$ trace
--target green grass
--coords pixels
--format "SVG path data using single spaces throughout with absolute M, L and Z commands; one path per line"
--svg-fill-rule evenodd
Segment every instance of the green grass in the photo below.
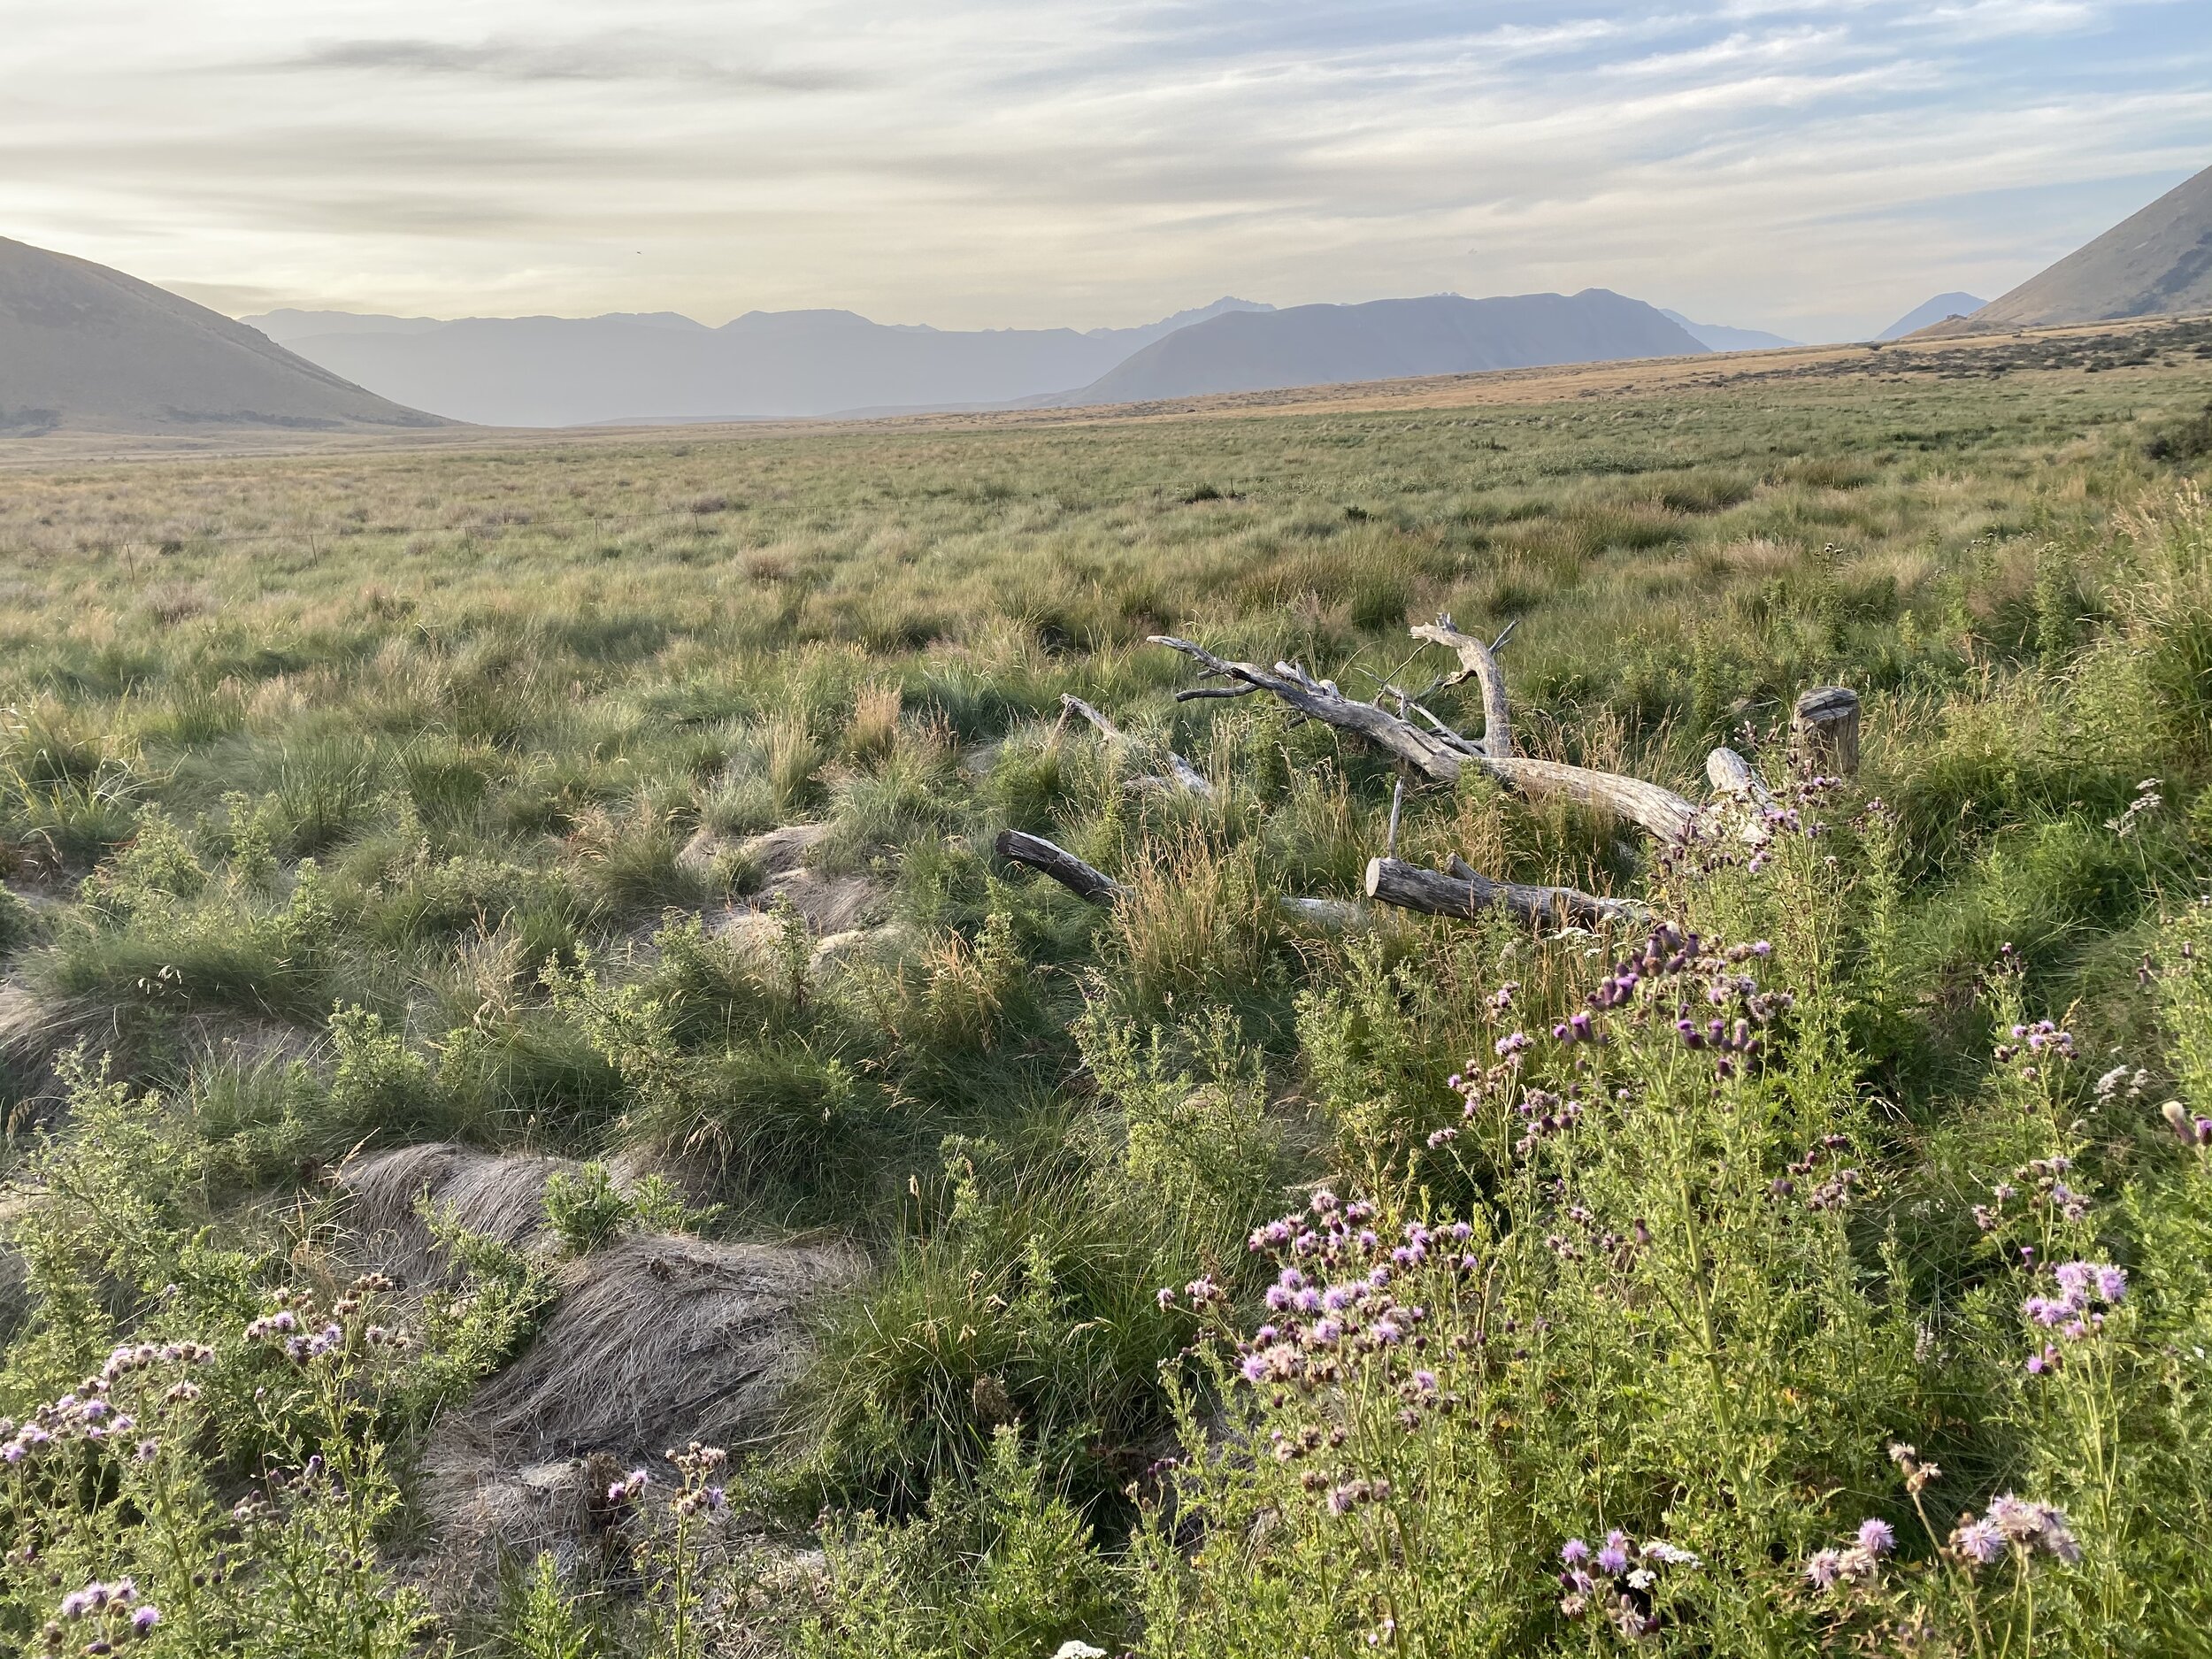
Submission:
M 505 449 L 151 462 L 12 473 L 0 505 L 0 812 L 15 1154 L 43 1173 L 13 1224 L 31 1278 L 0 1401 L 19 1420 L 127 1338 L 204 1334 L 256 1458 L 330 1446 L 409 1465 L 426 1396 L 500 1362 L 511 1268 L 479 1249 L 421 1348 L 366 1362 L 310 1434 L 235 1333 L 269 1297 L 343 1282 L 315 1195 L 334 1160 L 426 1139 L 680 1166 L 718 1238 L 849 1240 L 869 1267 L 809 1311 L 818 1354 L 744 1489 L 755 1510 L 803 1530 L 829 1505 L 826 1599 L 759 1625 L 760 1652 L 976 1654 L 1070 1634 L 1152 1654 L 1363 1653 L 1386 1616 L 1435 1653 L 1582 1651 L 1592 1629 L 1559 1615 L 1558 1545 L 1616 1525 L 1690 1540 L 1716 1571 L 1668 1603 L 1663 1645 L 1712 1655 L 1890 1641 L 1916 1607 L 1946 1654 L 2026 1634 L 2013 1591 L 1965 1599 L 1924 1539 L 1863 1597 L 1815 1604 L 1801 1560 L 1872 1513 L 1916 1525 L 1882 1444 L 1909 1438 L 1951 1469 L 1937 1531 L 2004 1487 L 2063 1497 L 2093 1559 L 2044 1592 L 2037 1652 L 2171 1651 L 2207 1607 L 2205 1382 L 2179 1360 L 2208 1325 L 2201 1179 L 2157 1107 L 2207 1113 L 2200 894 L 2212 870 L 2212 526 L 2191 471 L 2212 363 L 2101 368 L 2022 349 L 2000 379 L 1944 360 L 1638 395 L 1157 422 L 551 442 Z M 1614 825 L 1468 782 L 1407 791 L 1400 855 L 1636 897 L 1732 941 L 1765 938 L 1794 1002 L 1741 1087 L 1682 1071 L 1670 1014 L 1588 1049 L 1549 1043 L 1622 942 L 1386 915 L 1349 934 L 1286 918 L 1279 894 L 1352 898 L 1386 836 L 1395 770 L 1381 757 L 1257 700 L 1175 702 L 1188 664 L 1144 640 L 1168 631 L 1262 662 L 1289 657 L 1363 697 L 1452 667 L 1405 631 L 1441 609 L 1505 646 L 1519 749 L 1702 790 L 1706 749 L 1733 741 L 1787 785 L 1781 726 L 1800 688 L 1839 681 L 1866 699 L 1864 770 L 1763 873 L 1678 866 Z M 1226 1344 L 1266 1317 L 1248 1229 L 1325 1184 L 1402 1224 L 1463 1218 L 1481 1231 L 1487 1313 L 1425 1280 L 1460 1414 L 1439 1427 L 1405 1365 L 1363 1361 L 1313 1393 L 1246 1389 Z M 67 1535 L 71 1575 L 132 1571 L 174 1601 L 158 1539 L 245 1551 L 256 1594 L 378 1569 L 357 1528 L 403 1547 L 409 1488 L 370 1471 L 248 1541 L 225 1529 L 241 1442 L 207 1465 L 188 1434 L 164 1471 L 206 1511 L 159 1511 L 142 1471 L 11 1492 L 9 1548 Z M 2054 1154 L 2096 1207 L 2034 1245 L 2126 1263 L 2139 1286 L 2097 1399 L 2025 1389 L 2014 1280 L 1970 1208 Z M 514 1592 L 516 1628 L 644 1653 L 693 1557 L 641 1522 L 571 1584 Z M 797 895 L 855 882 L 887 926 L 823 961 L 795 910 L 733 914 L 774 878 L 737 842 L 801 821 L 826 826 Z M 991 856 L 1002 826 L 1050 835 L 1127 886 L 1107 912 Z M 2037 1082 L 1989 1056 L 2008 1024 L 2047 1015 L 2072 1030 L 2080 1062 Z M 1504 984 L 1537 1056 L 1465 1116 L 1449 1079 L 1493 1066 Z M 1851 1204 L 1807 1211 L 1792 1167 L 1838 1134 L 1860 1173 Z M 9 1640 L 37 1640 L 53 1587 L 12 1554 L 0 1588 Z M 42 1030 L 111 1054 L 115 1084 L 56 1082 Z M 1171 747 L 1215 781 L 1205 803 L 1148 786 Z M 1107 710 L 1127 744 L 1059 718 L 1064 691 Z M 269 1627 L 319 1659 L 315 1616 L 291 1602 Z M 1333 1519 L 1325 1494 L 1357 1478 L 1371 1507 Z M 2077 1432 L 2091 1421 L 2131 1449 L 2116 1466 Z M 1386 1540 L 1381 1517 L 1449 1547 Z M 1436 706 L 1478 723 L 1471 688 Z

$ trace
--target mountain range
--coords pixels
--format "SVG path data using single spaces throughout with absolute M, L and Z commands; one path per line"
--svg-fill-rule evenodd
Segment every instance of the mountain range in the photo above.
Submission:
M 1709 350 L 1718 352 L 1786 349 L 1804 343 L 1768 332 L 1695 322 L 1678 311 L 1661 307 L 1661 314 L 1678 326 Z
M 1467 300 L 1454 295 L 1277 309 L 1232 296 L 1134 328 L 961 330 L 875 323 L 848 311 L 751 311 L 716 328 L 670 312 L 450 320 L 287 310 L 235 322 L 142 280 L 88 261 L 0 238 L 0 437 L 52 431 L 173 433 L 233 429 L 402 431 L 463 422 L 534 426 L 1141 403 L 1285 388 L 1788 346 L 1779 335 L 1700 323 L 1605 289 Z M 1884 331 L 1883 339 L 2212 311 L 2212 169 L 2206 170 L 1991 304 L 1962 293 L 1941 294 Z
M 1571 296 L 1550 294 L 1471 300 L 1451 295 L 1344 305 L 1309 305 L 1267 312 L 1232 311 L 1175 331 L 1146 347 L 1090 384 L 1050 401 L 1066 405 L 1129 403 L 1200 396 L 1584 362 L 1701 354 L 1708 349 L 1654 306 L 1594 288 Z
M 716 329 L 673 313 L 619 313 L 588 319 L 471 319 L 453 320 L 281 311 L 244 319 L 303 356 L 400 402 L 492 426 L 548 426 L 873 414 L 914 410 L 1092 404 L 1626 357 L 1687 354 L 1706 349 L 1694 335 L 1642 303 L 1594 289 L 1582 294 L 1472 301 L 1452 296 L 1286 309 L 1231 298 L 1132 328 L 964 331 L 876 323 L 847 311 L 751 311 Z
M 0 436 L 26 436 L 61 427 L 89 432 L 171 433 L 256 427 L 316 431 L 400 429 L 444 426 L 448 422 L 380 397 L 282 348 L 255 330 L 161 288 L 96 264 L 0 238 Z
M 550 426 L 632 421 L 783 418 L 1006 403 L 1087 384 L 1143 348 L 1176 331 L 1230 313 L 1267 313 L 1272 307 L 1230 297 L 1141 326 L 1129 328 L 961 331 L 876 323 L 848 311 L 749 311 L 717 329 L 674 313 L 616 313 L 598 317 L 439 319 L 288 311 L 243 319 L 301 355 L 403 402 L 490 426 Z

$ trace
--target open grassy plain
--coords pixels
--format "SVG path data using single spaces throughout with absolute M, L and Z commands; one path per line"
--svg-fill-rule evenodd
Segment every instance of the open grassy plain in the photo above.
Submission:
M 1488 377 L 1096 417 L 947 417 L 815 430 L 708 429 L 107 462 L 20 454 L 0 477 L 0 826 L 12 1236 L 0 1620 L 26 1650 L 325 1655 L 1048 1655 L 1070 1639 L 1149 1655 L 1679 1653 L 2212 1651 L 2212 512 L 2201 496 L 2212 326 L 2180 325 Z M 1697 797 L 1715 744 L 1750 755 L 1780 800 L 1762 841 L 1679 848 L 1480 779 L 1405 792 L 1398 856 L 1644 901 L 1657 928 L 1555 932 L 1369 908 L 1315 919 L 1279 895 L 1352 900 L 1390 833 L 1394 764 L 1261 697 L 1176 702 L 1191 664 L 1148 635 L 1305 667 L 1361 698 L 1455 666 L 1406 632 L 1441 611 L 1502 646 L 1518 753 L 1644 776 Z M 1833 682 L 1863 696 L 1863 765 L 1841 781 L 1798 773 L 1781 736 L 1796 692 Z M 1124 884 L 1098 907 L 992 853 L 1003 828 L 1048 836 Z M 1172 749 L 1210 780 L 1207 796 L 1156 784 Z M 1064 692 L 1105 710 L 1126 742 L 1063 718 Z M 1482 706 L 1471 684 L 1432 705 L 1471 735 Z

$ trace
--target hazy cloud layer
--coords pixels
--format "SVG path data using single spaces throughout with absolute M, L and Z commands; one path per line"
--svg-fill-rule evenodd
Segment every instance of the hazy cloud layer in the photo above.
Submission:
M 0 232 L 111 263 L 211 299 L 449 314 L 679 309 L 714 322 L 751 307 L 848 306 L 884 320 L 967 326 L 1128 323 L 1233 292 L 1274 302 L 1609 286 L 1703 318 L 1816 337 L 1865 333 L 1942 288 L 1998 293 L 2212 159 L 2212 6 L 2184 0 L 1700 0 L 1658 7 L 1593 0 L 1233 4 L 1231 0 L 940 0 L 927 7 L 829 0 L 334 0 L 307 8 L 260 0 L 81 0 L 19 14 L 0 40 Z

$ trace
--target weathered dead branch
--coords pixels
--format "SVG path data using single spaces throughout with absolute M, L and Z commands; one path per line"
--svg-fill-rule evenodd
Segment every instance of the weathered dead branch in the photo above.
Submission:
M 1489 753 L 1421 710 L 1439 729 L 1431 733 L 1375 705 L 1347 698 L 1326 681 L 1317 681 L 1294 664 L 1279 662 L 1271 671 L 1252 663 L 1225 660 L 1190 641 L 1170 636 L 1153 636 L 1151 641 L 1191 657 L 1210 677 L 1225 679 L 1271 694 L 1302 714 L 1366 739 L 1437 783 L 1455 783 L 1470 764 L 1533 798 L 1563 797 L 1633 822 L 1661 840 L 1682 839 L 1698 821 L 1698 808 L 1684 797 L 1647 780 L 1563 764 Z
M 1512 754 L 1509 704 L 1503 678 L 1492 647 L 1458 630 L 1448 613 L 1440 613 L 1435 623 L 1414 626 L 1409 632 L 1414 638 L 1441 645 L 1456 652 L 1463 665 L 1460 672 L 1439 682 L 1438 689 L 1448 688 L 1473 677 L 1479 681 L 1483 701 L 1486 730 L 1479 744 L 1483 754 L 1493 758 L 1505 758 Z
M 1741 839 L 1755 842 L 1764 841 L 1769 833 L 1768 814 L 1778 803 L 1748 761 L 1735 750 L 1724 747 L 1712 749 L 1707 763 L 1707 775 L 1716 793 L 1714 800 L 1705 808 L 1705 817 L 1717 826 L 1732 818 Z
M 1204 798 L 1210 798 L 1215 795 L 1211 782 L 1184 757 L 1171 749 L 1165 752 L 1169 776 L 1153 780 Z M 1070 694 L 1062 694 L 1063 720 L 1069 712 L 1079 715 L 1094 726 L 1109 744 L 1125 747 L 1133 741 L 1110 719 L 1088 703 Z
M 1109 909 L 1127 897 L 1128 888 L 1048 840 L 1010 829 L 998 836 L 995 847 L 1001 856 L 1036 870 L 1057 881 L 1087 902 Z M 1289 919 L 1323 927 L 1348 928 L 1363 925 L 1366 908 L 1351 900 L 1285 895 L 1277 896 L 1277 906 Z
M 1271 671 L 1256 664 L 1224 659 L 1191 641 L 1171 636 L 1150 636 L 1150 641 L 1191 657 L 1208 675 L 1270 693 L 1297 711 L 1337 728 L 1355 733 L 1409 764 L 1437 782 L 1450 783 L 1458 778 L 1463 758 L 1472 748 L 1462 739 L 1432 735 L 1374 705 L 1347 698 L 1329 682 L 1314 680 L 1296 665 L 1279 661 Z
M 1497 881 L 1483 876 L 1455 859 L 1453 875 L 1429 870 L 1393 858 L 1379 857 L 1369 861 L 1364 890 L 1377 902 L 1432 915 L 1466 918 L 1501 909 L 1523 921 L 1554 927 L 1563 926 L 1593 926 L 1618 922 L 1640 922 L 1648 916 L 1645 908 L 1630 901 L 1602 897 L 1571 889 Z
M 1122 885 L 1048 840 L 1009 828 L 1001 832 L 995 843 L 995 851 L 1002 857 L 1040 871 L 1063 885 L 1088 902 L 1110 907 L 1126 893 Z

